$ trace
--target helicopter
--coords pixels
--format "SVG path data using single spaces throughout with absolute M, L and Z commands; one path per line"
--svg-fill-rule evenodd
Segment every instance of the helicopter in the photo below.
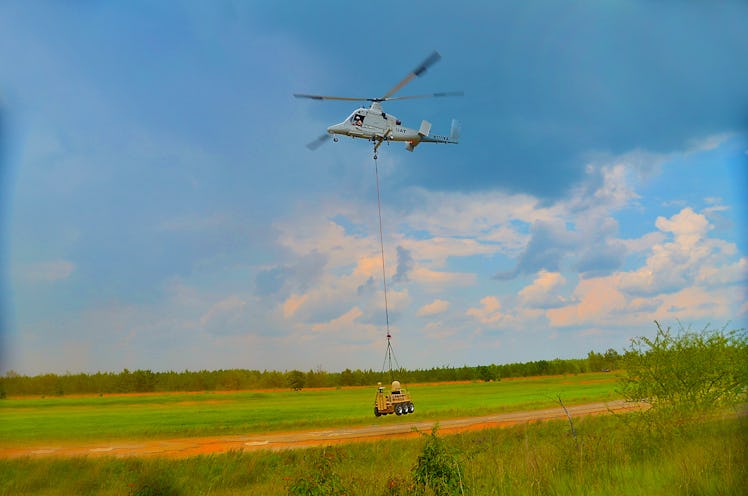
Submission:
M 371 102 L 370 108 L 362 107 L 355 110 L 343 121 L 328 127 L 327 132 L 306 146 L 311 150 L 315 150 L 330 139 L 337 143 L 339 135 L 365 139 L 374 143 L 374 159 L 377 159 L 377 150 L 384 141 L 400 141 L 405 142 L 407 150 L 411 152 L 421 143 L 458 144 L 460 136 L 460 123 L 453 118 L 449 136 L 430 135 L 431 123 L 423 119 L 419 129 L 414 129 L 403 126 L 401 120 L 383 110 L 381 102 L 400 100 L 437 97 L 462 96 L 462 91 L 442 92 L 419 95 L 393 97 L 394 94 L 416 77 L 420 77 L 430 67 L 442 58 L 438 51 L 434 51 L 401 81 L 381 97 L 374 98 L 341 97 L 295 93 L 293 97 L 320 100 L 361 101 Z

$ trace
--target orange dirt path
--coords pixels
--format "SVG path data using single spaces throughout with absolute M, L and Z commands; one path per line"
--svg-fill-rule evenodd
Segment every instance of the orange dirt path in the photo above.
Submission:
M 278 450 L 332 445 L 341 443 L 412 437 L 417 436 L 419 432 L 429 432 L 438 421 L 440 433 L 453 433 L 490 428 L 505 427 L 522 423 L 567 418 L 561 406 L 542 410 L 523 411 L 466 418 L 418 421 L 416 411 L 411 422 L 388 423 L 388 417 L 379 418 L 376 424 L 365 426 L 332 428 L 323 430 L 276 433 L 251 433 L 240 435 L 152 440 L 144 439 L 133 440 L 99 441 L 77 445 L 68 444 L 15 447 L 0 447 L 0 458 L 41 457 L 107 456 L 116 457 L 157 457 L 180 458 L 206 454 L 216 454 L 234 450 Z M 618 401 L 567 406 L 569 413 L 572 417 L 638 410 L 642 405 Z

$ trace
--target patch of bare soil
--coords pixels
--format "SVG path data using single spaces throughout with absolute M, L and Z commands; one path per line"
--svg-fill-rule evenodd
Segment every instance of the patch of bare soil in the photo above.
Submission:
M 157 457 L 180 458 L 206 454 L 216 454 L 234 450 L 279 450 L 331 445 L 350 442 L 374 441 L 384 439 L 415 437 L 421 432 L 429 432 L 437 420 L 417 421 L 414 414 L 414 422 L 388 423 L 389 417 L 381 417 L 376 424 L 360 427 L 344 427 L 313 431 L 301 431 L 281 433 L 250 433 L 242 435 L 151 440 L 145 439 L 132 440 L 102 441 L 77 445 L 68 444 L 15 447 L 0 447 L 0 458 L 39 457 L 109 456 L 116 457 Z M 471 430 L 506 427 L 517 424 L 563 418 L 567 417 L 561 407 L 549 409 L 506 413 L 478 417 L 438 420 L 440 432 L 449 434 Z M 572 417 L 628 411 L 640 409 L 641 405 L 618 401 L 568 406 L 569 413 Z

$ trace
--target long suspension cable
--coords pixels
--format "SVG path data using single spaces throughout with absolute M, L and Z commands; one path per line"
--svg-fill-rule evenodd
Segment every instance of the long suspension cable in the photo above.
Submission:
M 381 196 L 378 171 L 378 164 L 376 155 L 374 156 L 376 179 L 379 226 L 379 233 L 380 247 L 382 266 L 382 275 L 384 296 L 387 338 L 387 348 L 381 371 L 384 372 L 386 366 L 389 372 L 390 380 L 394 380 L 392 365 L 393 358 L 398 369 L 400 368 L 391 345 L 391 336 L 389 322 L 388 299 L 388 295 L 386 277 L 386 267 L 383 240 L 383 233 L 381 209 Z
M 386 325 L 388 342 L 389 344 L 390 332 L 388 306 L 387 284 L 386 280 L 385 257 L 383 239 L 382 217 L 381 212 L 381 198 L 379 180 L 377 159 L 375 155 L 374 161 L 375 165 L 377 191 L 378 210 L 379 224 L 379 235 L 382 266 L 382 275 L 384 294 Z

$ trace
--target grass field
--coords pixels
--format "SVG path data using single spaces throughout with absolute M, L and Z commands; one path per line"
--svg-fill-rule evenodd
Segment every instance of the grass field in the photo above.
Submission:
M 654 443 L 645 434 L 627 429 L 616 416 L 580 418 L 575 421 L 578 437 L 572 438 L 565 420 L 464 433 L 441 437 L 448 457 L 457 464 L 465 495 L 714 495 L 744 495 L 748 486 L 746 467 L 746 423 L 744 418 L 694 424 Z M 423 453 L 428 436 L 412 440 L 385 440 L 341 445 L 337 447 L 282 451 L 233 452 L 182 459 L 148 458 L 57 458 L 0 460 L 0 495 L 204 495 L 225 496 L 250 494 L 254 495 L 341 494 L 364 496 L 426 494 L 413 485 L 412 470 Z M 294 491 L 301 480 L 311 481 L 316 492 Z
M 599 374 L 507 380 L 493 383 L 415 385 L 410 388 L 417 408 L 415 416 L 373 418 L 374 388 L 290 391 L 38 398 L 13 398 L 0 401 L 0 446 L 18 446 L 54 442 L 156 437 L 163 438 L 262 432 L 450 418 L 556 406 L 559 394 L 566 405 L 618 399 L 615 374 Z M 551 494 L 556 495 L 741 495 L 747 493 L 746 451 L 748 430 L 745 416 L 682 426 L 655 436 L 616 416 L 575 418 L 576 436 L 571 435 L 568 421 L 551 421 L 448 435 L 437 435 L 448 461 L 456 467 L 463 490 L 445 494 L 487 495 Z M 228 495 L 328 494 L 372 496 L 438 493 L 416 486 L 413 470 L 433 437 L 427 435 L 414 439 L 375 440 L 327 447 L 279 451 L 232 452 L 179 459 L 94 457 L 0 459 L 0 495 L 189 495 L 193 494 Z
M 13 398 L 0 401 L 0 446 L 19 446 L 54 441 L 84 441 L 107 439 L 170 438 L 297 430 L 341 426 L 367 425 L 376 421 L 373 414 L 375 387 L 293 391 L 210 393 L 198 394 L 161 394 L 31 398 Z M 390 416 L 377 420 L 381 422 L 400 422 L 480 415 L 510 411 L 558 406 L 557 395 L 568 405 L 616 399 L 616 375 L 608 373 L 507 380 L 489 383 L 471 383 L 428 385 L 413 385 L 410 389 L 416 408 L 415 414 L 402 417 Z

